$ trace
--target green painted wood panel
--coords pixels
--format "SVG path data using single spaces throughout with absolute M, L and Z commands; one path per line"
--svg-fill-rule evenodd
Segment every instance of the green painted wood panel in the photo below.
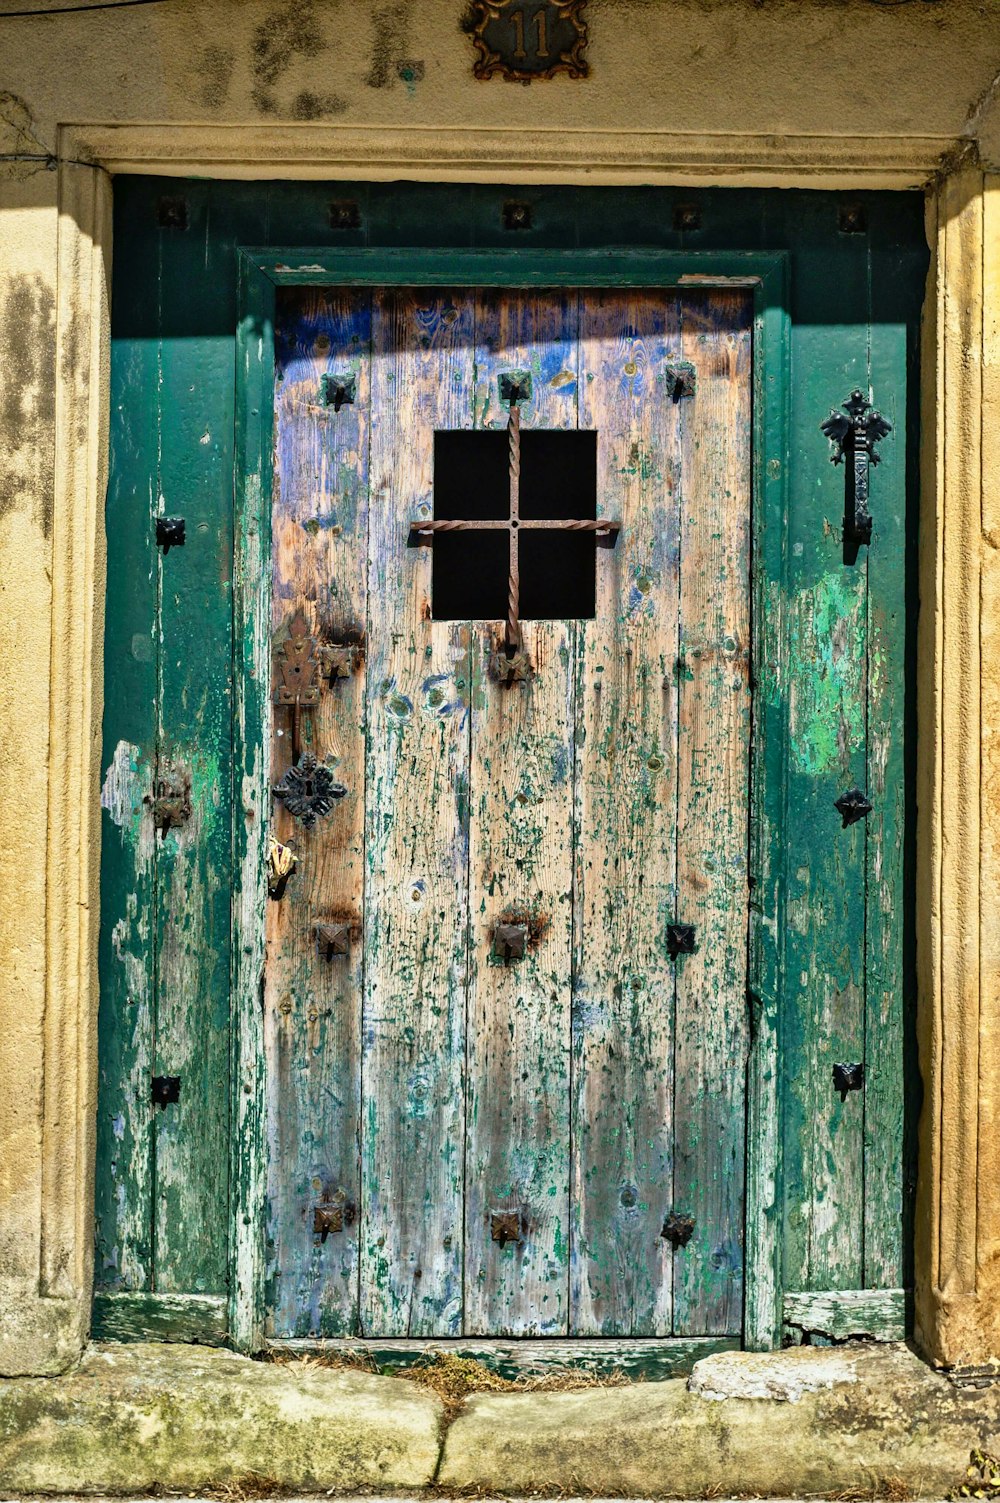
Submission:
M 916 1179 L 915 1111 L 917 1075 L 913 1034 L 915 990 L 912 891 L 913 831 L 913 705 L 908 700 L 907 660 L 912 661 L 916 620 L 916 538 L 919 395 L 919 325 L 911 290 L 913 249 L 884 205 L 873 207 L 868 234 L 870 343 L 868 379 L 872 396 L 894 427 L 880 447 L 882 459 L 872 478 L 874 538 L 868 561 L 868 629 L 869 675 L 867 792 L 874 807 L 867 821 L 866 1030 L 864 1281 L 866 1288 L 912 1287 L 912 1200 Z
M 259 584 L 269 571 L 273 451 L 274 353 L 274 287 L 251 275 L 241 260 L 237 308 L 235 446 L 234 609 L 234 720 L 233 795 L 234 799 L 232 1028 L 230 1061 L 232 1113 L 228 1147 L 230 1167 L 230 1276 L 227 1304 L 229 1338 L 239 1351 L 255 1352 L 263 1345 L 265 1317 L 265 1226 L 261 1211 L 266 1195 L 266 1114 L 263 1013 L 265 973 L 265 915 L 269 896 L 267 876 L 270 793 L 270 743 L 267 731 L 272 664 L 269 600 Z
M 233 353 L 229 337 L 191 339 L 165 313 L 182 307 L 187 326 L 206 329 L 218 315 L 217 274 L 228 259 L 224 235 L 216 235 L 206 199 L 190 199 L 187 235 L 203 256 L 198 265 L 164 253 L 174 242 L 162 231 L 159 273 L 161 318 L 158 372 L 158 512 L 186 519 L 186 542 L 159 556 L 160 584 L 157 778 L 190 786 L 190 818 L 159 837 L 156 904 L 157 960 L 154 1074 L 180 1077 L 180 1101 L 154 1114 L 154 1288 L 160 1292 L 213 1293 L 226 1288 L 228 1255 L 229 994 L 230 986 L 232 666 L 232 579 L 231 436 L 234 422 Z
M 150 396 L 157 382 L 157 346 L 132 331 L 143 315 L 148 288 L 139 283 L 122 289 L 116 316 L 129 333 L 115 340 L 112 349 L 111 460 L 106 511 L 110 577 L 129 575 L 129 590 L 110 590 L 105 625 L 104 739 L 100 949 L 99 1078 L 95 1199 L 95 1285 L 98 1290 L 143 1290 L 149 1286 L 152 1264 L 152 1110 L 150 1101 L 155 997 L 154 908 L 157 851 L 149 806 L 156 764 L 157 646 L 157 559 L 153 539 L 157 413 Z M 154 235 L 151 218 L 136 234 L 146 255 Z
M 866 782 L 866 704 L 867 663 L 866 550 L 852 568 L 843 563 L 844 474 L 830 463 L 830 448 L 818 427 L 832 406 L 865 380 L 868 342 L 866 249 L 862 237 L 846 237 L 833 256 L 820 239 L 815 211 L 802 227 L 808 239 L 798 257 L 792 287 L 791 434 L 797 501 L 789 516 L 784 699 L 787 718 L 787 898 L 784 965 L 786 992 L 781 1053 L 785 1084 L 784 1159 L 786 1207 L 785 1280 L 794 1289 L 863 1287 L 863 1095 L 851 1093 L 843 1103 L 832 1086 L 833 1063 L 864 1059 L 865 888 L 866 828 L 863 822 L 844 830 L 834 804 L 841 793 Z M 843 321 L 844 302 L 859 309 L 856 324 Z

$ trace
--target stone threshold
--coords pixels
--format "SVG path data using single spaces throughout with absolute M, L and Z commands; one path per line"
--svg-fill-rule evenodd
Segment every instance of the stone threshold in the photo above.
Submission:
M 791 1349 L 773 1354 L 717 1353 L 698 1362 L 689 1378 L 592 1389 L 474 1395 L 450 1421 L 438 1396 L 406 1379 L 313 1365 L 257 1363 L 223 1350 L 194 1346 L 122 1345 L 90 1346 L 77 1368 L 61 1377 L 0 1379 L 0 1492 L 4 1497 L 46 1495 L 133 1498 L 179 1494 L 240 1500 L 270 1495 L 370 1494 L 413 1498 L 473 1494 L 479 1499 L 539 1496 L 654 1499 L 719 1498 L 940 1498 L 963 1481 L 972 1449 L 996 1451 L 1000 1442 L 1000 1384 L 964 1389 L 931 1369 L 904 1345 Z

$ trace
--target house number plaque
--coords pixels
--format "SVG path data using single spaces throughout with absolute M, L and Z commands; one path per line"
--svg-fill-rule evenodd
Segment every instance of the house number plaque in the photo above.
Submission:
M 489 79 L 497 75 L 509 80 L 527 83 L 565 73 L 572 78 L 585 78 L 589 71 L 584 56 L 587 43 L 587 27 L 581 15 L 587 0 L 471 0 L 468 27 L 478 54 L 474 67 L 475 78 Z

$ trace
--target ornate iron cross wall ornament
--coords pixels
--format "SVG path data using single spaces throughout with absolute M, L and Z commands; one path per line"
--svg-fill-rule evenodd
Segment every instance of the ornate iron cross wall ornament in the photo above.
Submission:
M 526 676 L 520 614 L 520 583 L 518 533 L 526 529 L 592 532 L 600 546 L 614 547 L 621 523 L 606 518 L 574 519 L 531 519 L 520 516 L 521 432 L 520 404 L 531 399 L 531 374 L 522 370 L 500 373 L 498 380 L 500 399 L 510 409 L 507 427 L 508 443 L 509 507 L 507 516 L 482 520 L 450 519 L 428 519 L 411 523 L 410 542 L 420 546 L 430 546 L 436 533 L 471 530 L 506 531 L 508 535 L 508 558 L 507 618 L 505 632 L 506 664 L 501 675 L 507 682 Z
M 844 562 L 850 564 L 856 562 L 860 545 L 871 543 L 872 521 L 868 506 L 869 488 L 869 465 L 879 464 L 879 457 L 874 445 L 892 431 L 892 425 L 874 409 L 860 390 L 854 390 L 840 412 L 832 410 L 829 418 L 821 424 L 822 432 L 837 446 L 831 460 L 838 466 L 847 455 L 850 461 L 845 472 L 845 511 L 843 528 Z

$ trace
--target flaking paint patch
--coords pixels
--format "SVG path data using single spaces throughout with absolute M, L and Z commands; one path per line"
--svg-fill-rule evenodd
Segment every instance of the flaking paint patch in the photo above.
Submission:
M 125 838 L 131 842 L 135 853 L 137 876 L 143 876 L 150 870 L 154 849 L 155 833 L 152 818 L 144 818 L 146 797 L 150 788 L 150 770 L 139 747 L 122 739 L 117 745 L 106 773 L 101 793 L 101 807 L 107 811 L 113 823 L 125 832 Z
M 865 738 L 864 707 L 861 685 L 865 659 L 863 625 L 858 612 L 858 591 L 854 579 L 844 571 L 827 575 L 797 595 L 788 613 L 788 645 L 790 660 L 802 667 L 789 688 L 790 754 L 794 770 L 813 776 L 823 776 L 840 769 L 846 755 L 862 750 Z

